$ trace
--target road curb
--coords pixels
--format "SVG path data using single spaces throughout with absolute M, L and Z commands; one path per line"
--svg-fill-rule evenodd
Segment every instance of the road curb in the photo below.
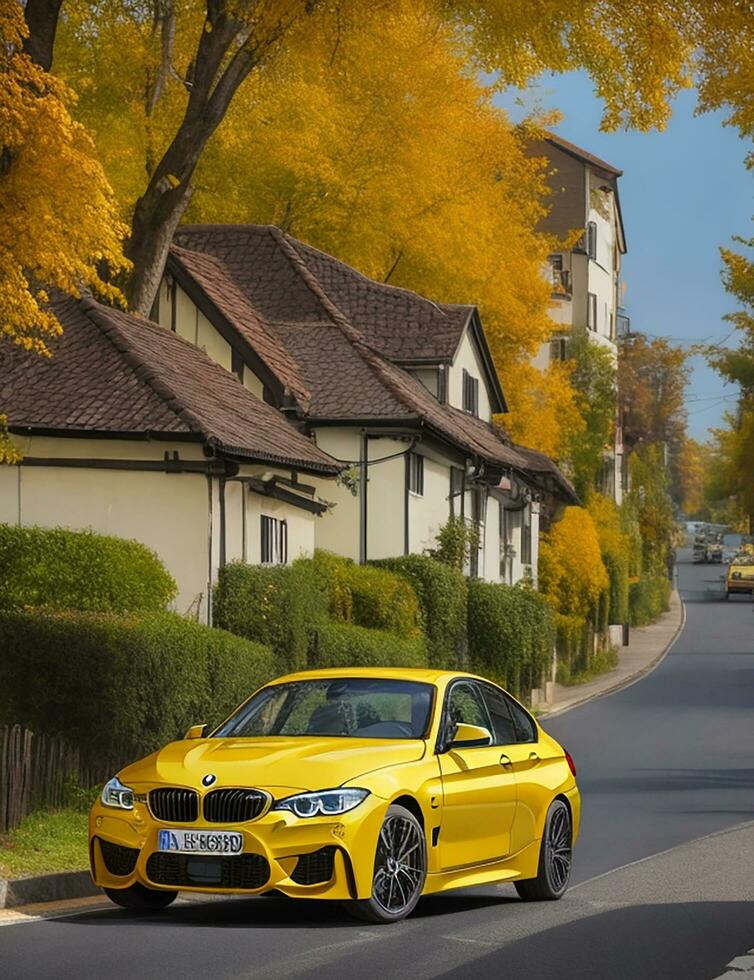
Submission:
M 0 879 L 0 908 L 12 908 L 30 904 L 38 904 L 70 899 L 84 898 L 101 894 L 100 889 L 94 885 L 88 871 L 82 870 L 57 873 L 18 879 Z
M 616 693 L 629 687 L 642 679 L 657 668 L 671 650 L 677 641 L 686 623 L 686 605 L 678 592 L 681 614 L 679 624 L 670 640 L 654 660 L 639 669 L 633 674 L 618 681 L 602 690 L 588 695 L 561 708 L 554 706 L 551 710 L 547 710 L 538 714 L 538 718 L 549 719 L 563 714 L 575 708 L 600 698 Z

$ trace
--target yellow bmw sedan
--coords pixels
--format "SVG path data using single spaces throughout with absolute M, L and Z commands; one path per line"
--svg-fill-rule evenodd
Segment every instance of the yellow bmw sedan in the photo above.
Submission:
M 106 784 L 90 815 L 90 856 L 93 879 L 117 905 L 143 912 L 169 906 L 180 890 L 209 893 L 260 894 L 273 890 L 291 897 L 341 900 L 354 915 L 373 922 L 392 923 L 410 914 L 421 896 L 453 888 L 511 881 L 523 900 L 558 900 L 567 889 L 581 812 L 573 760 L 518 702 L 494 684 L 473 675 L 418 669 L 337 669 L 285 675 L 257 691 L 213 732 L 196 725 L 184 738 L 125 768 Z

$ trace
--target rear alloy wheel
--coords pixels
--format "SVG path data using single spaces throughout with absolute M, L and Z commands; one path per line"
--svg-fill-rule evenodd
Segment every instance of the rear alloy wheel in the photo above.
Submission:
M 572 857 L 572 826 L 569 808 L 562 800 L 556 798 L 550 806 L 546 818 L 544 832 L 541 844 L 537 878 L 515 881 L 516 889 L 520 897 L 526 901 L 556 900 L 561 898 L 567 889 L 571 873 Z
M 375 923 L 389 923 L 401 920 L 413 911 L 421 895 L 426 877 L 427 861 L 426 840 L 420 823 L 410 811 L 394 803 L 388 809 L 378 840 L 373 873 L 372 894 L 369 899 L 348 902 L 348 910 L 357 917 Z
M 104 888 L 105 893 L 111 901 L 122 907 L 136 912 L 147 913 L 160 911 L 177 899 L 178 891 L 165 891 L 147 888 L 139 883 L 135 884 L 123 889 Z

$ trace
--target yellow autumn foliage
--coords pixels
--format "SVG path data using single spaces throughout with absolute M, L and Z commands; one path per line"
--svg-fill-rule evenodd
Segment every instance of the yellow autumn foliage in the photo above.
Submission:
M 86 284 L 111 300 L 119 295 L 100 275 L 100 263 L 107 263 L 115 273 L 125 265 L 120 242 L 128 229 L 119 219 L 116 203 L 92 144 L 83 127 L 69 115 L 74 96 L 64 84 L 35 65 L 21 49 L 26 30 L 21 4 L 5 2 L 0 10 L 0 146 L 2 150 L 0 176 L 0 333 L 28 350 L 48 354 L 47 340 L 61 331 L 56 318 L 44 305 L 47 299 L 43 285 L 75 295 Z
M 505 373 L 502 378 L 510 412 L 498 420 L 515 442 L 535 449 L 556 459 L 563 460 L 569 448 L 585 429 L 585 421 L 579 407 L 579 397 L 571 383 L 572 363 L 555 360 L 544 372 L 528 362 L 517 364 L 514 376 L 515 382 L 507 385 Z
M 540 589 L 558 614 L 585 620 L 609 585 L 609 578 L 601 556 L 599 534 L 593 518 L 585 508 L 573 506 L 567 508 L 561 520 L 554 524 L 541 538 L 539 557 L 539 583 Z

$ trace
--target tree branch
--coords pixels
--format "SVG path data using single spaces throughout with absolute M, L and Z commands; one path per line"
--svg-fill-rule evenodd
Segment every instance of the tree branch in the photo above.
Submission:
M 53 52 L 57 26 L 59 15 L 63 0 L 27 0 L 24 11 L 24 16 L 29 33 L 24 42 L 23 50 L 30 57 L 33 62 L 46 71 L 51 69 L 53 58 Z

